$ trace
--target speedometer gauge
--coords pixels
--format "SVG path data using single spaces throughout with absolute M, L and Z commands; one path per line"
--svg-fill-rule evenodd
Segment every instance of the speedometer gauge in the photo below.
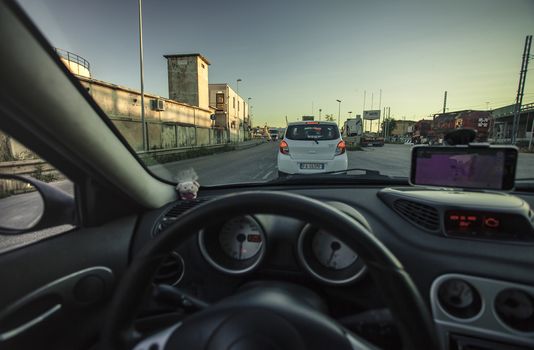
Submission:
M 242 216 L 233 219 L 225 223 L 222 228 L 219 235 L 219 242 L 224 253 L 235 260 L 245 260 L 254 257 L 261 249 L 263 242 L 263 238 L 261 229 L 255 220 L 246 216 Z
M 340 270 L 348 267 L 354 263 L 358 257 L 356 253 L 345 244 L 324 230 L 319 230 L 314 236 L 312 243 L 312 251 L 319 262 L 326 267 L 335 270 Z

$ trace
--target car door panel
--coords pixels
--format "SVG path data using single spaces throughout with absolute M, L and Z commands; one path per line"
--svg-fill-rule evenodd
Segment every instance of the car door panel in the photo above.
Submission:
M 137 220 L 136 216 L 129 216 L 98 227 L 77 229 L 36 243 L 32 245 L 0 255 L 0 280 L 3 287 L 0 294 L 0 349 L 25 349 L 37 346 L 46 348 L 69 349 L 86 348 L 95 341 L 104 313 L 105 307 L 115 284 L 128 264 L 130 244 Z

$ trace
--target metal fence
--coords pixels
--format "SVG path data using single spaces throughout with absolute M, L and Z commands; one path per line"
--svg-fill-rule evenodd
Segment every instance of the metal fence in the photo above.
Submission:
M 56 53 L 61 57 L 65 59 L 69 62 L 75 63 L 76 64 L 90 71 L 90 65 L 88 61 L 82 57 L 78 55 L 63 49 L 55 48 Z

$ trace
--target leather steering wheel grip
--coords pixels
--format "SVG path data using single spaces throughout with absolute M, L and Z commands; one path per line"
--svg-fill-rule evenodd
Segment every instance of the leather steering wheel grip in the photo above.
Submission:
M 250 191 L 236 194 L 225 195 L 201 204 L 188 211 L 175 223 L 147 244 L 143 248 L 134 258 L 119 283 L 112 299 L 102 334 L 102 345 L 115 349 L 129 349 L 140 339 L 140 335 L 134 330 L 133 325 L 138 309 L 148 295 L 153 277 L 160 264 L 170 251 L 184 242 L 203 227 L 208 219 L 214 216 L 225 216 L 230 217 L 251 214 L 268 214 L 290 216 L 320 227 L 336 227 L 330 232 L 358 253 L 365 262 L 369 272 L 394 317 L 403 340 L 403 348 L 416 350 L 439 349 L 434 325 L 427 307 L 413 282 L 394 255 L 364 226 L 354 219 L 335 208 L 315 199 L 291 193 L 268 191 Z

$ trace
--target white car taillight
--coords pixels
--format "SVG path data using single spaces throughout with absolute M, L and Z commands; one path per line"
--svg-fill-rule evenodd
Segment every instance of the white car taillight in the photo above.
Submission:
M 336 152 L 335 153 L 336 156 L 341 155 L 346 152 L 346 145 L 344 141 L 342 139 L 338 144 L 336 148 Z
M 279 145 L 280 153 L 287 155 L 289 155 L 289 150 L 287 142 L 286 142 L 283 140 L 282 140 Z

